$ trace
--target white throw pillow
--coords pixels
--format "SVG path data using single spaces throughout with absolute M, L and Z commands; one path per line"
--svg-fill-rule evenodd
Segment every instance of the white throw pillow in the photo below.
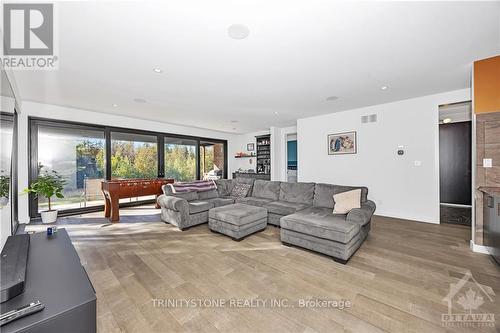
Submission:
M 358 189 L 340 193 L 333 195 L 334 205 L 333 214 L 345 214 L 349 213 L 351 209 L 360 208 L 361 206 L 361 189 Z

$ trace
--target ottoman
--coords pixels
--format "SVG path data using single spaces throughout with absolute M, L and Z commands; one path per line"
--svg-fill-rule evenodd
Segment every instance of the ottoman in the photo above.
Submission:
M 267 210 L 264 208 L 237 203 L 235 204 L 213 208 L 209 210 L 209 227 L 211 231 L 220 233 L 229 236 L 234 240 L 238 241 L 249 235 L 262 230 L 266 228 L 267 224 Z

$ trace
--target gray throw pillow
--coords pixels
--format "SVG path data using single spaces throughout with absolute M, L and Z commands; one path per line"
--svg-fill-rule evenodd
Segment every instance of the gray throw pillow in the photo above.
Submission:
M 231 191 L 231 196 L 234 197 L 241 198 L 246 197 L 251 187 L 251 185 L 249 184 L 240 183 L 236 183 L 233 187 Z

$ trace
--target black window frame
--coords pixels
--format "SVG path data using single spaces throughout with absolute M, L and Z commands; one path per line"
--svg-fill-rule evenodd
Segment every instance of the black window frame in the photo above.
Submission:
M 14 108 L 13 113 L 8 112 L 0 111 L 0 118 L 4 121 L 11 121 L 13 124 L 13 135 L 12 140 L 11 161 L 10 184 L 10 193 L 11 215 L 10 213 L 11 221 L 11 235 L 16 234 L 19 226 L 18 203 L 18 114 L 16 108 Z
M 28 128 L 29 174 L 28 181 L 30 185 L 37 176 L 38 170 L 38 125 L 41 124 L 66 128 L 74 128 L 103 131 L 105 140 L 105 180 L 111 180 L 111 136 L 113 132 L 117 132 L 134 134 L 155 136 L 157 137 L 158 165 L 158 178 L 165 177 L 164 142 L 165 137 L 191 140 L 196 141 L 196 155 L 197 159 L 196 168 L 196 179 L 200 180 L 199 154 L 201 141 L 210 141 L 216 143 L 220 143 L 224 145 L 224 169 L 223 178 L 228 178 L 228 154 L 227 149 L 228 145 L 227 140 L 162 132 L 112 126 L 47 118 L 28 116 Z M 66 216 L 93 212 L 102 211 L 105 205 L 96 205 L 98 206 L 69 209 L 59 211 L 59 216 Z M 40 214 L 38 211 L 38 202 L 34 196 L 30 193 L 29 202 L 29 214 L 31 219 L 40 219 Z M 155 200 L 143 200 L 127 203 L 120 203 L 120 207 L 125 207 L 153 203 Z

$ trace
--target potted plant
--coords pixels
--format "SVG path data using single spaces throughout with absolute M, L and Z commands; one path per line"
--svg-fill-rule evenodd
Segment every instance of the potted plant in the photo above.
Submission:
M 51 199 L 54 195 L 58 198 L 64 198 L 64 195 L 62 193 L 64 185 L 67 183 L 65 179 L 54 170 L 50 171 L 41 171 L 42 167 L 41 165 L 39 168 L 39 174 L 37 179 L 24 191 L 28 193 L 33 193 L 37 197 L 44 196 L 48 201 L 48 210 L 41 212 L 42 223 L 53 223 L 57 220 L 58 210 L 52 210 Z
M 10 178 L 10 177 L 6 175 L 4 175 L 5 171 L 1 169 L 0 174 L 0 208 L 1 208 L 7 205 L 9 201 Z

